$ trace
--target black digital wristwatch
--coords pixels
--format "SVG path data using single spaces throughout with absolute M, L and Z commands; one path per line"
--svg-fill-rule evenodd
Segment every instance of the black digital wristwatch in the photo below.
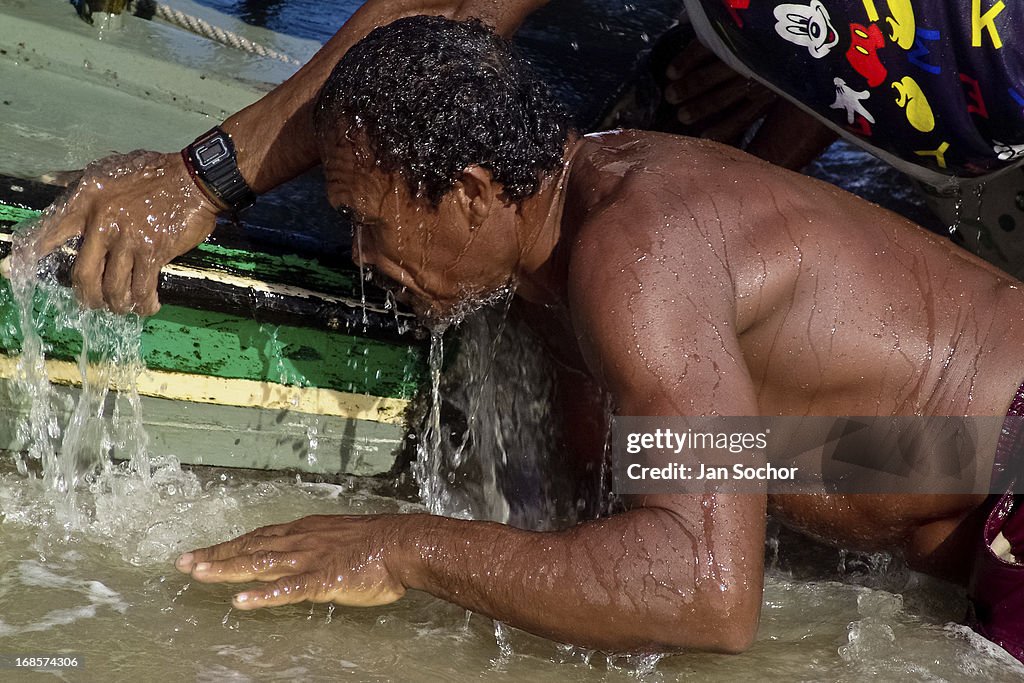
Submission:
M 222 209 L 238 212 L 252 205 L 256 199 L 256 195 L 242 176 L 238 168 L 236 149 L 229 135 L 218 126 L 213 128 L 182 150 L 182 156 L 193 179 L 206 196 Z

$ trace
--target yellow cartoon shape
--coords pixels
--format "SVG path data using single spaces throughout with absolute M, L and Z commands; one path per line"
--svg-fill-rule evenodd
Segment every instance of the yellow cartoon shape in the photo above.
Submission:
M 914 12 L 910 0 L 888 0 L 888 7 L 892 16 L 885 18 L 890 28 L 890 39 L 905 50 L 909 50 L 915 41 L 916 27 Z
M 925 96 L 917 82 L 911 76 L 906 76 L 899 81 L 893 82 L 892 86 L 897 92 L 896 104 L 905 109 L 907 118 L 911 125 L 919 131 L 927 133 L 933 130 L 935 126 L 935 119 L 931 108 Z

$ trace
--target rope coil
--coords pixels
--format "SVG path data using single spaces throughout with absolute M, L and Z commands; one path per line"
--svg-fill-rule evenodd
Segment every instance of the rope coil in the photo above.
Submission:
M 220 28 L 202 19 L 171 8 L 154 0 L 136 0 L 134 15 L 147 19 L 158 18 L 193 33 L 234 48 L 294 65 L 301 65 L 301 62 L 284 53 L 264 46 L 240 35 Z

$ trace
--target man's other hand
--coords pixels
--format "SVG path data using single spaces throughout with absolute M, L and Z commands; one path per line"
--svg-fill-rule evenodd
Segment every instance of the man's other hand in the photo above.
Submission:
M 758 83 L 750 80 L 734 71 L 700 43 L 696 38 L 692 38 L 669 63 L 663 76 L 665 83 L 663 97 L 674 109 L 675 119 L 674 126 L 682 126 L 687 134 L 737 146 L 750 127 L 765 115 L 778 96 Z
M 139 150 L 128 154 L 108 156 L 89 165 L 73 188 L 44 212 L 36 236 L 35 251 L 37 258 L 42 258 L 73 238 L 81 236 L 82 240 L 72 271 L 72 282 L 80 301 L 91 309 L 105 307 L 115 312 L 151 315 L 159 309 L 157 286 L 160 269 L 170 261 L 204 241 L 213 230 L 218 209 L 194 184 L 179 153 L 164 154 Z

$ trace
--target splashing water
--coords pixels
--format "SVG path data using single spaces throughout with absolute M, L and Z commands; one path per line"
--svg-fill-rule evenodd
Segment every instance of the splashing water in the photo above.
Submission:
M 442 472 L 443 458 L 441 444 L 442 439 L 440 385 L 444 353 L 443 331 L 433 330 L 431 336 L 431 341 L 428 362 L 431 383 L 429 408 L 417 446 L 417 458 L 413 465 L 413 472 L 419 487 L 420 499 L 431 514 L 459 516 L 459 512 L 450 503 L 451 495 L 446 484 L 446 479 Z
M 45 529 L 60 529 L 64 541 L 84 531 L 114 538 L 147 521 L 137 521 L 139 497 L 159 495 L 159 489 L 173 494 L 195 492 L 195 479 L 182 471 L 175 460 L 151 463 L 136 379 L 143 369 L 141 350 L 142 319 L 134 315 L 125 316 L 79 307 L 70 290 L 55 284 L 59 255 L 39 262 L 36 231 L 30 226 L 16 234 L 10 262 L 10 287 L 19 319 L 22 342 L 12 386 L 12 397 L 27 404 L 27 419 L 19 420 L 17 436 L 25 451 L 15 456 L 19 473 L 31 479 L 41 470 L 42 498 L 34 504 L 14 501 L 4 506 L 4 520 L 27 522 Z M 59 364 L 48 366 L 41 332 L 49 322 L 60 335 L 82 338 L 77 365 L 77 377 Z M 82 382 L 79 392 L 55 387 L 52 381 Z M 50 377 L 51 366 L 60 376 Z
M 365 288 L 365 283 L 372 275 L 371 271 L 365 267 L 363 256 L 362 242 L 363 226 L 358 224 L 354 229 L 355 233 L 356 249 L 358 256 L 359 282 L 360 284 L 360 297 L 362 313 L 362 323 L 364 327 L 368 325 L 367 302 Z
M 508 520 L 508 506 L 497 486 L 494 452 L 475 452 L 474 464 L 478 466 L 477 475 L 472 484 L 460 469 L 466 465 L 468 457 L 467 446 L 478 425 L 477 420 L 507 314 L 509 297 L 497 318 L 497 335 L 488 324 L 489 320 L 484 313 L 472 317 L 462 330 L 459 341 L 462 376 L 458 381 L 445 381 L 442 396 L 442 370 L 444 366 L 444 328 L 432 331 L 429 359 L 431 386 L 430 404 L 418 446 L 414 472 L 420 488 L 420 498 L 431 513 L 468 519 L 485 519 L 504 522 Z M 480 494 L 468 500 L 463 489 L 469 485 L 478 486 Z M 492 426 L 500 420 L 500 413 L 491 410 L 487 416 Z M 460 435 L 453 422 L 463 422 Z

